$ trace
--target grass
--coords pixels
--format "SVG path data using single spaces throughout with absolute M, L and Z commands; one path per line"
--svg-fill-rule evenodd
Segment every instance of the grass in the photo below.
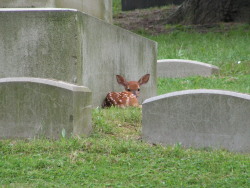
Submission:
M 212 151 L 188 149 L 184 149 L 179 145 L 171 147 L 164 147 L 160 145 L 153 146 L 129 137 L 120 137 L 120 132 L 131 126 L 135 128 L 134 135 L 139 135 L 140 109 L 117 109 L 113 108 L 109 110 L 94 110 L 94 121 L 95 129 L 92 137 L 85 139 L 80 138 L 62 139 L 58 141 L 52 141 L 43 139 L 39 140 L 25 141 L 0 141 L 0 171 L 0 184 L 9 187 L 171 187 L 249 187 L 249 162 L 250 158 L 249 155 L 236 154 L 225 151 Z M 125 119 L 131 117 L 130 111 L 136 114 L 135 121 Z M 114 117 L 109 111 L 116 114 L 115 123 L 111 123 L 113 125 L 110 129 L 110 123 Z
M 135 108 L 120 109 L 114 108 L 104 109 L 93 109 L 93 134 L 88 138 L 77 137 L 68 139 L 62 138 L 56 141 L 46 139 L 24 140 L 0 140 L 0 187 L 226 187 L 250 187 L 250 154 L 233 153 L 223 150 L 201 149 L 185 149 L 179 144 L 172 146 L 150 145 L 141 140 L 141 109 Z M 231 90 L 250 94 L 250 88 L 249 64 L 250 60 L 249 51 L 249 30 L 241 28 L 224 33 L 208 33 L 204 34 L 192 32 L 179 31 L 167 35 L 153 36 L 146 36 L 159 42 L 159 58 L 178 58 L 198 60 L 216 65 L 221 68 L 221 74 L 210 78 L 194 77 L 175 79 L 158 79 L 158 94 L 185 89 L 193 89 L 202 88 Z
M 188 89 L 198 89 L 202 88 L 207 89 L 218 89 L 227 90 L 245 93 L 250 93 L 250 46 L 247 44 L 250 43 L 250 24 L 242 24 L 226 32 L 214 32 L 211 30 L 207 33 L 200 33 L 193 31 L 188 31 L 178 30 L 169 34 L 164 35 L 152 36 L 145 34 L 142 35 L 158 42 L 158 59 L 186 59 L 199 61 L 211 64 L 220 67 L 220 74 L 209 78 L 197 77 L 193 77 L 174 79 L 158 79 L 158 94 L 163 94 L 169 92 Z
M 195 60 L 211 64 L 218 66 L 221 70 L 221 75 L 225 76 L 246 75 L 250 75 L 250 45 L 248 45 L 250 42 L 250 24 L 239 26 L 229 31 L 225 32 L 212 32 L 213 30 L 207 33 L 190 32 L 180 31 L 176 31 L 166 35 L 150 36 L 145 34 L 144 36 L 153 40 L 157 41 L 159 45 L 158 52 L 158 59 L 186 59 Z
M 122 8 L 121 5 L 121 1 L 123 0 L 113 0 L 113 14 L 114 16 L 120 13 Z
M 205 150 L 185 149 L 178 145 L 165 147 L 160 145 L 150 145 L 138 139 L 140 135 L 141 109 L 132 108 L 124 109 L 112 108 L 108 110 L 103 110 L 97 109 L 93 110 L 94 131 L 91 137 L 86 139 L 80 138 L 63 139 L 55 141 L 45 139 L 16 141 L 6 140 L 0 142 L 0 184 L 9 187 L 249 187 L 249 183 L 250 155 L 232 153 L 221 150 Z
M 207 78 L 197 76 L 185 78 L 180 78 L 158 79 L 158 94 L 165 94 L 165 93 L 177 91 L 191 89 L 211 89 L 226 90 L 244 93 L 249 93 L 250 95 L 250 76 L 248 75 L 241 75 L 237 77 L 233 77 L 227 76 L 226 77 L 214 76 Z

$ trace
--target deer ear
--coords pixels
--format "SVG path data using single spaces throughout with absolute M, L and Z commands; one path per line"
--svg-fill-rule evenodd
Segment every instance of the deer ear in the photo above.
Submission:
M 150 74 L 147 74 L 145 75 L 139 79 L 138 83 L 140 84 L 138 85 L 146 84 L 148 81 L 150 77 Z
M 125 86 L 129 85 L 128 84 L 128 83 L 122 76 L 118 75 L 116 75 L 116 77 L 118 84 Z

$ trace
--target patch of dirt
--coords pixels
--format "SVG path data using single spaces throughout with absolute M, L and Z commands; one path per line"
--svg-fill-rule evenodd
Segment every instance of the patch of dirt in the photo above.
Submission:
M 224 32 L 236 27 L 240 23 L 219 23 L 203 25 L 185 25 L 187 26 L 181 25 L 167 25 L 167 17 L 175 11 L 179 6 L 167 6 L 167 7 L 144 9 L 138 9 L 133 11 L 129 11 L 120 13 L 113 18 L 114 24 L 119 26 L 130 31 L 138 33 L 147 33 L 153 35 L 163 34 L 166 33 L 170 33 L 174 31 L 194 31 L 202 33 L 211 32 L 209 31 L 218 32 Z
M 166 33 L 167 31 L 166 26 L 165 28 L 166 23 L 166 19 L 170 14 L 176 10 L 176 6 L 170 6 L 172 7 L 157 8 L 159 9 L 153 8 L 155 9 L 139 9 L 132 11 L 123 12 L 119 14 L 114 16 L 114 24 L 131 31 L 138 32 L 146 32 L 151 34 L 155 34 Z

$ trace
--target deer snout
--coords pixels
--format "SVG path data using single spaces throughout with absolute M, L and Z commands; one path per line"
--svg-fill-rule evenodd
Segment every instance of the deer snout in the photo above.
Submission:
M 134 91 L 131 92 L 137 97 L 135 98 L 138 98 L 140 93 L 139 90 L 136 90 Z

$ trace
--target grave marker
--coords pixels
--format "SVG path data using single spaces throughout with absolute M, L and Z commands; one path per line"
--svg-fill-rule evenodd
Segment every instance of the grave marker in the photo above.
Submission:
M 151 98 L 144 101 L 143 106 L 142 134 L 143 140 L 153 143 L 159 143 L 169 145 L 180 143 L 185 147 L 203 148 L 210 147 L 218 149 L 225 149 L 237 152 L 250 152 L 250 118 L 249 114 L 250 110 L 250 95 L 228 91 L 200 89 L 198 90 L 188 90 L 175 92 Z
M 204 77 L 210 76 L 214 74 L 218 74 L 219 72 L 219 68 L 213 65 L 212 65 L 205 63 L 191 60 L 177 59 L 163 59 L 157 61 L 157 76 L 161 78 L 179 78 L 191 76 L 206 76 Z
M 63 136 L 68 137 L 77 135 L 82 136 L 86 136 L 90 134 L 92 127 L 91 123 L 92 101 L 92 96 L 90 90 L 85 87 L 59 81 L 46 79 L 34 78 L 4 78 L 0 79 L 0 139 L 19 138 L 30 138 L 43 137 L 57 139 Z

